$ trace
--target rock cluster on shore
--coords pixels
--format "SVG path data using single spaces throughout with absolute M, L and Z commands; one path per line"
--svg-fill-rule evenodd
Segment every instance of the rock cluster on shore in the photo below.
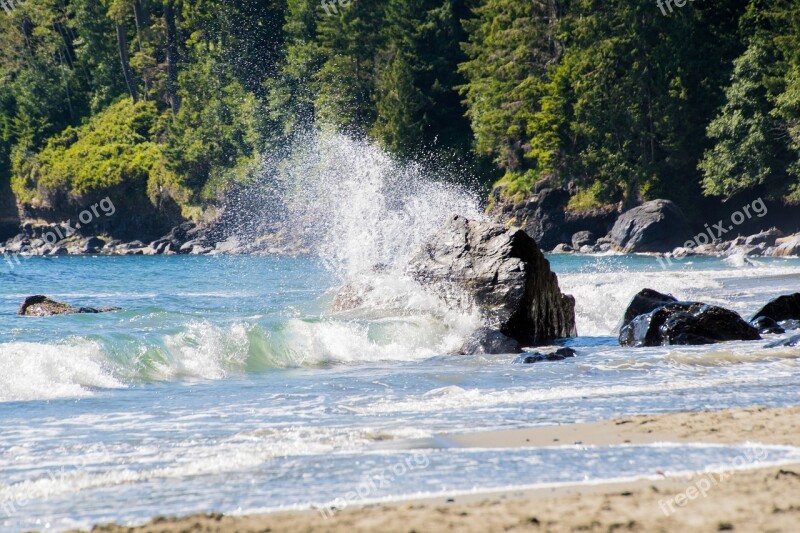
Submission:
M 784 333 L 786 329 L 800 327 L 800 293 L 781 296 L 771 301 L 755 314 L 749 322 L 733 311 L 721 307 L 693 301 L 680 301 L 671 295 L 663 294 L 651 289 L 644 289 L 633 297 L 625 313 L 619 333 L 619 343 L 624 346 L 698 345 L 737 340 L 760 340 L 762 334 Z
M 68 232 L 59 224 L 24 225 L 21 233 L 0 245 L 0 254 L 35 256 L 80 255 L 190 255 L 243 254 L 268 255 L 275 254 L 302 254 L 308 251 L 303 245 L 290 239 L 280 230 L 246 238 L 241 236 L 228 235 L 211 226 L 199 225 L 193 222 L 184 222 L 174 228 L 167 234 L 148 243 L 137 240 L 126 242 L 106 236 L 86 236 L 74 231 Z M 66 236 L 58 241 L 50 236 L 54 235 Z

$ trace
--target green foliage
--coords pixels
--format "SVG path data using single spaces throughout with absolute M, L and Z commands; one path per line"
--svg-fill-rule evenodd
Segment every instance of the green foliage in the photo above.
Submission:
M 44 149 L 34 156 L 26 157 L 19 150 L 13 155 L 14 175 L 12 186 L 15 193 L 23 202 L 36 206 L 60 209 L 73 204 L 80 205 L 87 200 L 105 195 L 110 191 L 146 192 L 155 205 L 167 197 L 185 204 L 189 196 L 179 177 L 168 170 L 162 147 L 152 140 L 158 136 L 159 114 L 154 103 L 141 102 L 134 104 L 126 99 L 111 106 L 83 126 L 66 128 L 63 132 L 51 138 Z
M 154 209 L 175 201 L 190 215 L 212 212 L 231 184 L 250 178 L 262 154 L 275 150 L 300 127 L 331 128 L 374 140 L 402 159 L 434 153 L 436 159 L 466 161 L 466 168 L 491 160 L 495 166 L 483 169 L 486 183 L 500 173 L 500 198 L 522 201 L 542 177 L 578 188 L 569 208 L 582 210 L 609 203 L 667 196 L 690 210 L 701 193 L 726 196 L 747 188 L 761 187 L 774 197 L 800 201 L 800 0 L 726 0 L 691 3 L 664 16 L 651 0 L 405 0 L 333 2 L 327 13 L 318 0 L 31 0 L 8 15 L 0 13 L 0 192 L 12 181 L 22 208 L 65 203 L 121 187 L 141 192 Z

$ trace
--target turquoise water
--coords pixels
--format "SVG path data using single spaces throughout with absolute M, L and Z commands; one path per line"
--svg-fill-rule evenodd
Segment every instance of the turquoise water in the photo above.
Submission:
M 452 494 L 484 489 L 655 475 L 655 471 L 687 471 L 728 464 L 746 452 L 742 447 L 698 445 L 587 447 L 576 445 L 531 450 L 452 449 L 442 434 L 599 419 L 630 414 L 754 405 L 795 405 L 800 391 L 800 348 L 762 349 L 767 340 L 698 347 L 620 348 L 613 333 L 630 297 L 643 286 L 725 305 L 747 315 L 774 295 L 798 290 L 800 261 L 771 260 L 740 268 L 712 258 L 686 260 L 665 270 L 651 257 L 550 256 L 563 290 L 576 295 L 579 337 L 567 342 L 578 350 L 577 358 L 544 364 L 512 365 L 513 356 L 449 356 L 447 348 L 459 345 L 476 320 L 469 312 L 449 310 L 393 278 L 384 280 L 386 298 L 351 313 L 330 313 L 331 290 L 341 278 L 314 257 L 34 257 L 0 276 L 0 529 L 61 529 L 110 521 L 137 523 L 158 515 L 207 511 L 240 512 L 387 499 L 424 494 Z M 78 305 L 115 305 L 124 310 L 106 314 L 35 318 L 14 315 L 23 296 L 39 293 Z M 771 447 L 758 458 L 766 463 L 797 458 L 798 449 Z

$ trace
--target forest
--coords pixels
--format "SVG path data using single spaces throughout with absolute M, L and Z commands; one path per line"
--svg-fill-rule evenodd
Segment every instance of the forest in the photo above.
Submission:
M 800 200 L 800 0 L 698 0 L 664 11 L 652 0 L 29 0 L 24 4 L 5 1 L 0 17 L 0 191 L 29 216 L 54 217 L 111 194 L 124 196 L 140 212 L 170 212 L 186 220 L 209 216 L 235 184 L 251 179 L 261 160 L 302 128 L 330 129 L 375 142 L 401 160 L 431 155 L 462 163 L 509 202 L 523 200 L 538 181 L 546 178 L 572 188 L 570 207 L 579 210 L 615 203 L 630 206 L 651 198 L 669 198 L 689 210 L 704 196 L 725 198 L 748 189 L 791 204 Z

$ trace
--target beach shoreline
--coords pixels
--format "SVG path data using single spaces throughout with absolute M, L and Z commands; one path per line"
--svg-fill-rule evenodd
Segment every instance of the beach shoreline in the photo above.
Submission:
M 400 500 L 349 507 L 341 510 L 281 511 L 258 515 L 233 516 L 216 513 L 167 518 L 159 517 L 139 527 L 112 524 L 96 526 L 93 531 L 115 532 L 128 531 L 176 532 L 181 531 L 398 531 L 674 531 L 690 529 L 696 531 L 792 531 L 800 521 L 800 462 L 762 467 L 743 463 L 742 468 L 713 473 L 661 472 L 648 478 L 593 484 L 563 485 Z M 752 407 L 715 411 L 633 416 L 595 422 L 439 436 L 451 446 L 509 448 L 572 445 L 600 446 L 664 442 L 800 446 L 800 407 L 778 408 Z

